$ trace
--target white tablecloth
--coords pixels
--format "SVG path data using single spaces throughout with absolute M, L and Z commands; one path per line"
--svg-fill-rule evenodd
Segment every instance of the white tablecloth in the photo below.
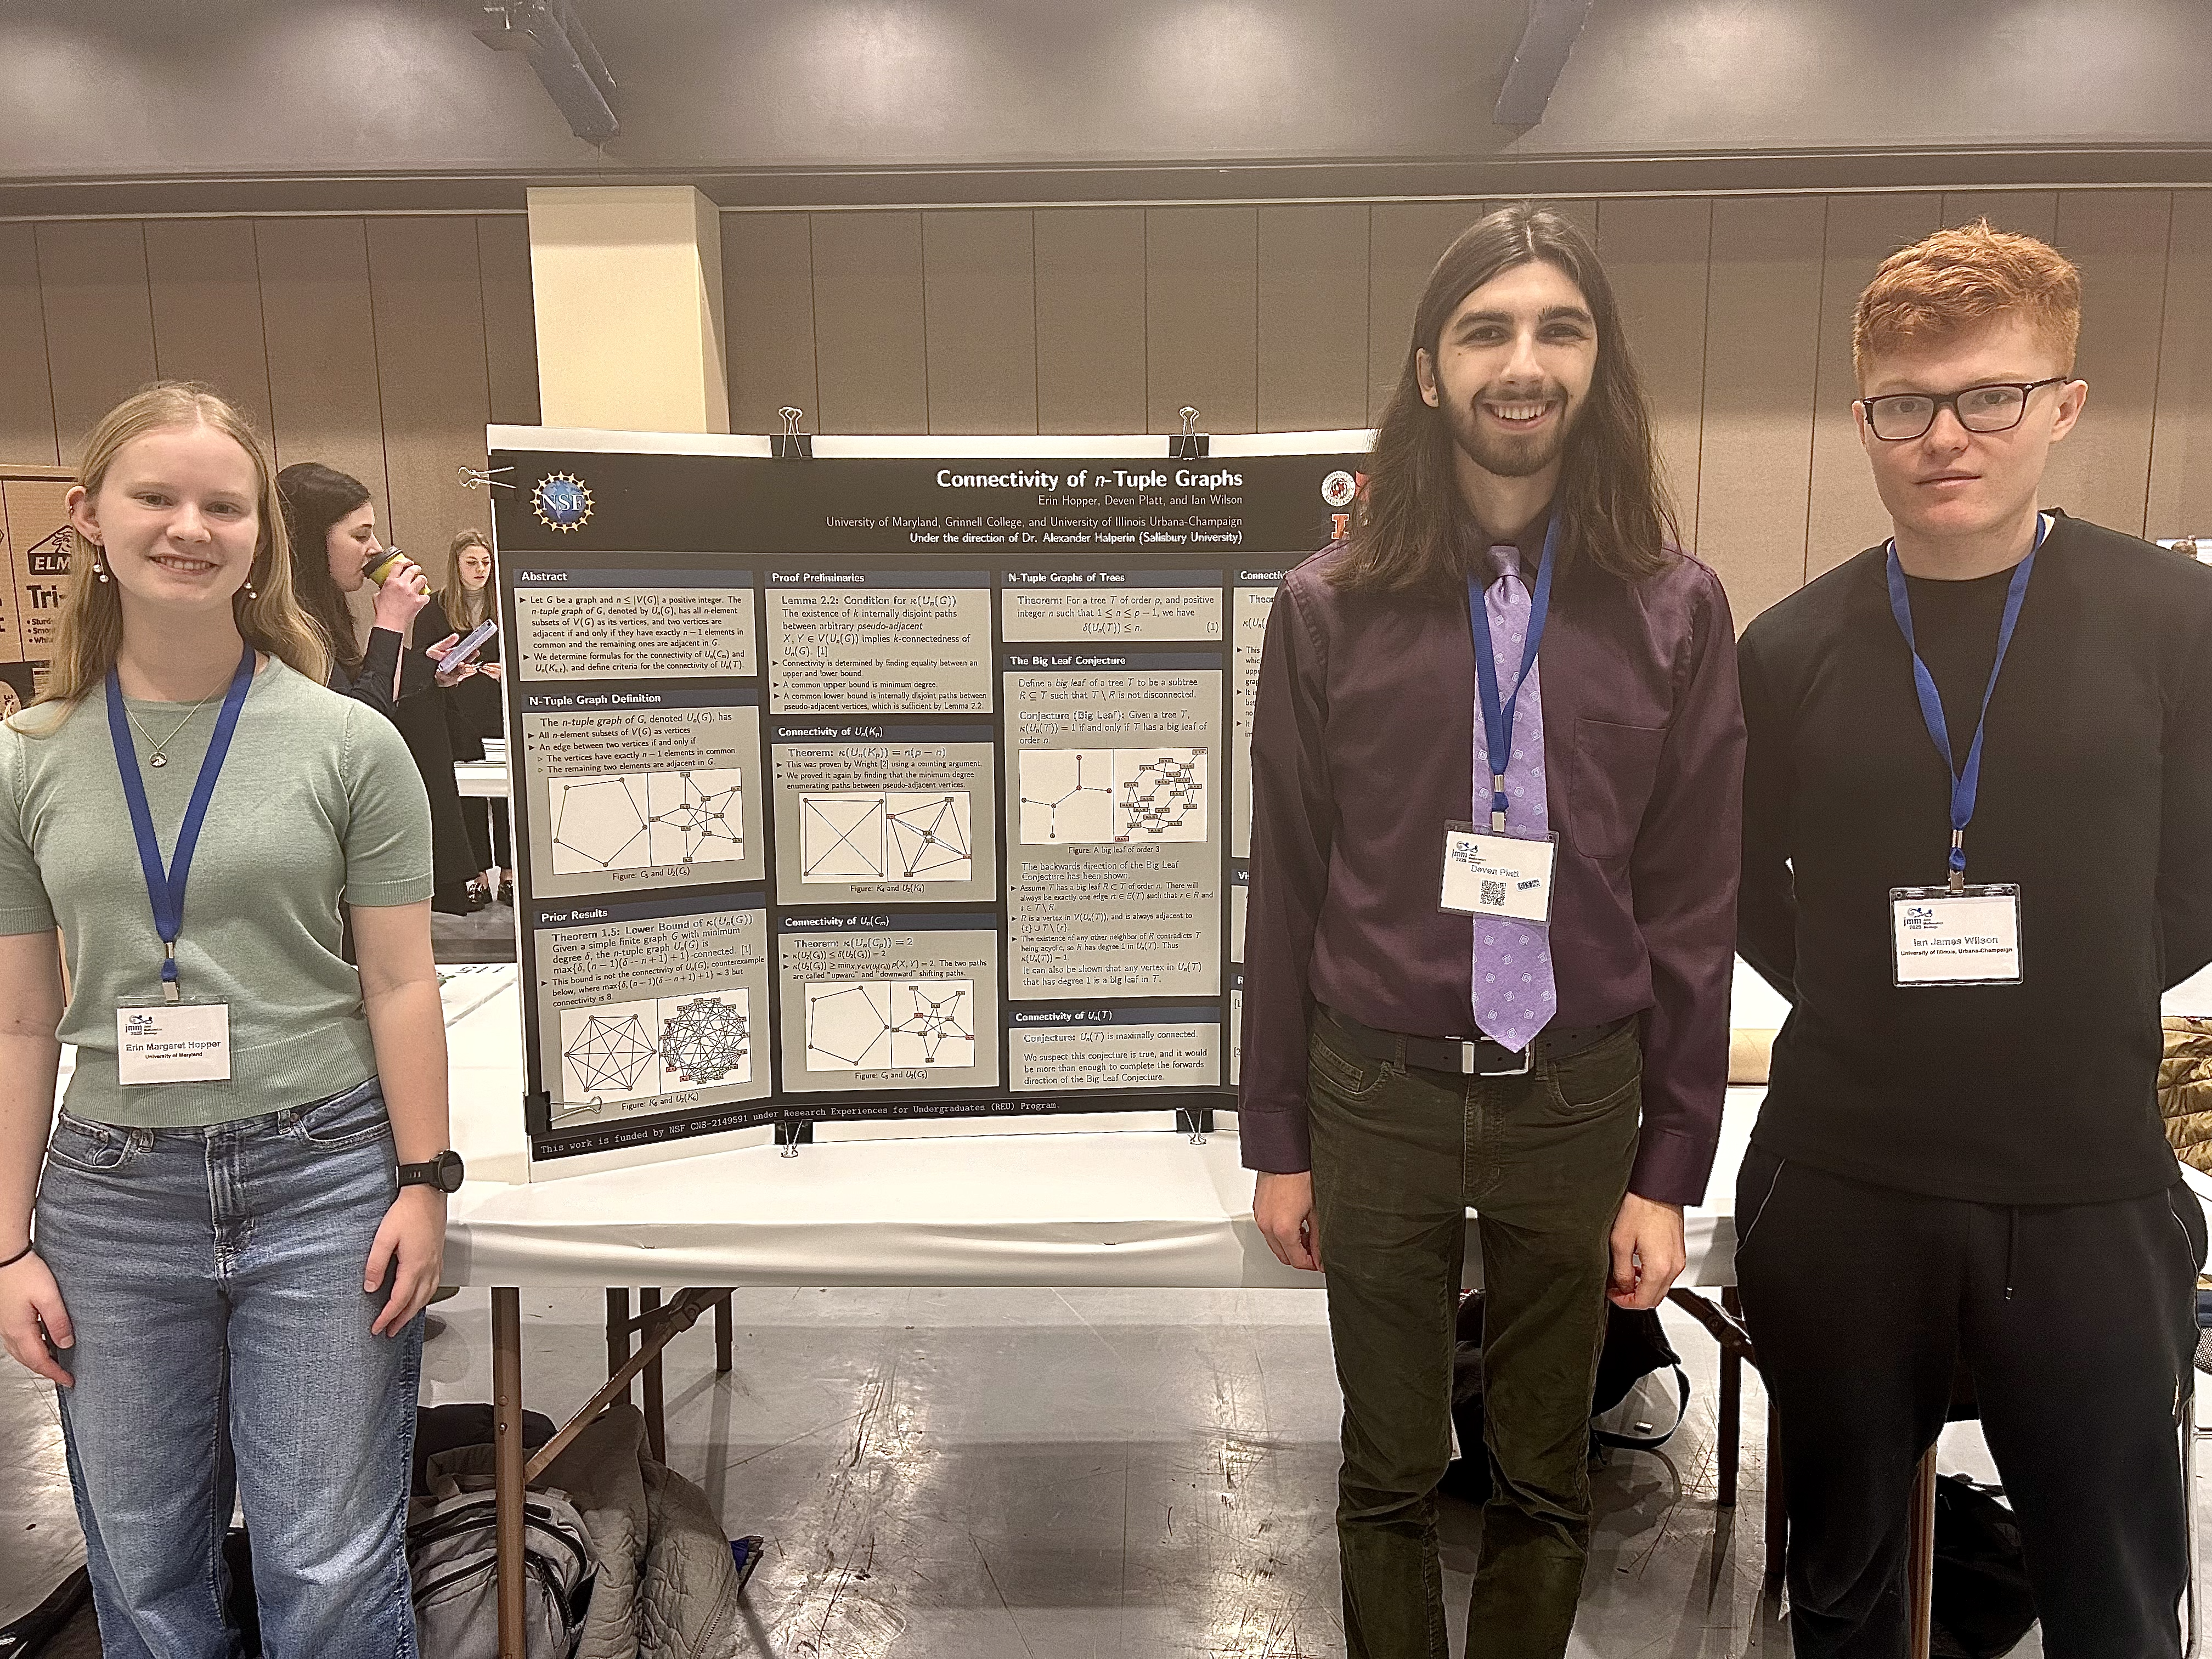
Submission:
M 1319 1279 L 1281 1267 L 1262 1243 L 1250 1217 L 1251 1176 L 1240 1168 L 1232 1113 L 1202 1147 L 1167 1129 L 1064 1131 L 1024 1121 L 1019 1132 L 950 1134 L 877 1125 L 805 1146 L 792 1158 L 765 1145 L 568 1178 L 523 1182 L 519 1022 L 511 987 L 460 1018 L 451 1030 L 456 1146 L 469 1158 L 472 1177 L 452 1205 L 447 1278 L 477 1285 L 623 1285 L 1315 1286 Z M 1734 1282 L 1732 1188 L 1764 1089 L 1731 1089 L 1706 1206 L 1688 1212 L 1686 1285 L 1717 1288 Z M 1739 972 L 1735 1018 L 1747 1029 L 1779 1024 L 1780 1000 L 1747 972 Z M 2169 1012 L 2212 1012 L 2212 974 L 2168 997 Z M 2191 1175 L 2200 1196 L 2212 1196 L 2212 1182 Z M 1469 1277 L 1480 1271 L 1470 1225 Z
M 1320 1280 L 1276 1262 L 1250 1218 L 1251 1175 L 1241 1168 L 1232 1113 L 1202 1146 L 1166 1127 L 1071 1132 L 1024 1119 L 1015 1132 L 897 1136 L 898 1126 L 871 1126 L 866 1139 L 824 1139 L 789 1158 L 765 1145 L 574 1177 L 523 1182 L 519 1024 L 511 987 L 461 1018 L 450 1032 L 456 1146 L 468 1160 L 472 1177 L 452 1204 L 447 1273 L 449 1282 L 481 1285 L 721 1285 L 1316 1286 Z M 1690 1213 L 1688 1283 L 1716 1286 L 1731 1282 L 1733 1233 L 1723 1207 Z M 1733 1090 L 1711 1194 L 1724 1207 L 1761 1091 Z

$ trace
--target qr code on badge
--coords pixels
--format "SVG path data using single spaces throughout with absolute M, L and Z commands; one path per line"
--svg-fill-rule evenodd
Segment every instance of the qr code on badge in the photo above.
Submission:
M 1479 904 L 1485 907 L 1502 908 L 1507 901 L 1506 883 L 1501 879 L 1484 879 L 1480 882 Z

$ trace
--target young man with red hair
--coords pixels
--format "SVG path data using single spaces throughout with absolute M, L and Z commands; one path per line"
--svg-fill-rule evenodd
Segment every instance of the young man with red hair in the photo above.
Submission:
M 1916 1463 L 1937 1435 L 1963 1367 L 2021 1527 L 2047 1656 L 2175 1655 L 2187 1557 L 2178 1430 L 2186 1418 L 2204 1219 L 2163 1137 L 2154 1103 L 2160 993 L 2212 961 L 2212 569 L 2038 503 L 2047 453 L 2080 420 L 2088 387 L 2074 375 L 2079 276 L 2054 249 L 1980 223 L 1936 234 L 1883 263 L 1856 313 L 1856 424 L 1894 534 L 1763 614 L 1741 641 L 1740 665 L 1748 732 L 1740 950 L 1792 1003 L 1737 1194 L 1738 1276 L 1764 1378 L 1779 1407 L 1795 1653 L 1901 1659 L 1907 1642 L 1906 1514 Z

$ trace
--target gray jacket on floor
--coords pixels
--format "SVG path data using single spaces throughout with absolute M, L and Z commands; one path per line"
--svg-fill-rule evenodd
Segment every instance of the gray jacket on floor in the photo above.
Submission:
M 634 1407 L 621 1403 L 608 1409 L 555 1459 L 535 1486 L 564 1492 L 581 1516 L 598 1558 L 598 1576 L 576 1659 L 726 1659 L 738 1646 L 738 1583 L 728 1540 L 703 1492 L 647 1455 L 642 1416 Z M 427 1476 L 434 1496 L 490 1488 L 495 1453 L 489 1444 L 455 1449 L 430 1459 Z

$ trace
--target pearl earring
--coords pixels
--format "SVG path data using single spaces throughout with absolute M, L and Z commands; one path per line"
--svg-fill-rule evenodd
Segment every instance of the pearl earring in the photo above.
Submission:
M 256 600 L 259 596 L 252 580 L 249 577 L 243 587 L 244 597 L 249 601 Z
M 107 583 L 110 580 L 108 572 L 101 559 L 104 544 L 93 543 L 93 568 L 98 580 L 102 583 Z

